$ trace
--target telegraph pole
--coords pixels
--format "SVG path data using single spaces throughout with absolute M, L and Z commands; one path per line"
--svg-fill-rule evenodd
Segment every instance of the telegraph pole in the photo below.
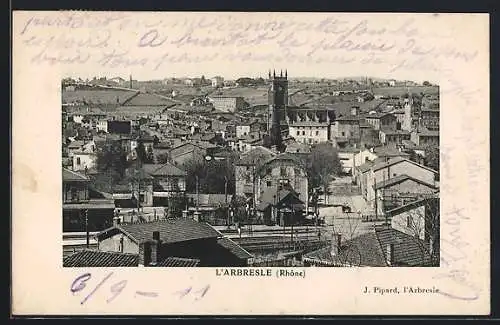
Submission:
M 198 175 L 195 175 L 196 181 L 196 210 L 198 213 L 199 207 L 199 179 Z
M 224 182 L 225 200 L 225 205 L 227 209 L 227 229 L 230 229 L 230 213 L 231 213 L 230 209 L 228 205 L 228 200 L 227 185 L 228 181 L 227 176 L 224 176 Z
M 87 250 L 90 246 L 89 237 L 88 218 L 88 209 L 85 209 L 84 211 L 85 217 L 85 221 L 86 237 L 86 244 Z

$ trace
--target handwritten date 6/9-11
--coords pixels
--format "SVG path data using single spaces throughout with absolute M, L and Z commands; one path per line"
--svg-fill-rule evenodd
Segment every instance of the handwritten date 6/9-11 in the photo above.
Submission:
M 70 290 L 73 295 L 86 291 L 86 295 L 80 302 L 81 305 L 85 304 L 113 275 L 115 273 L 110 272 L 96 284 L 90 287 L 92 277 L 91 273 L 85 273 L 75 278 L 71 285 Z M 204 297 L 210 288 L 210 285 L 206 285 L 200 289 L 194 290 L 192 286 L 176 291 L 172 292 L 172 295 L 177 295 L 181 299 L 187 296 L 193 297 L 195 301 L 199 300 Z M 107 287 L 109 294 L 108 298 L 106 299 L 106 303 L 110 303 L 123 292 L 127 289 L 128 280 L 120 280 Z M 150 292 L 138 290 L 134 290 L 134 297 L 156 298 L 160 296 L 158 292 Z M 90 291 L 86 290 L 87 286 L 92 289 Z

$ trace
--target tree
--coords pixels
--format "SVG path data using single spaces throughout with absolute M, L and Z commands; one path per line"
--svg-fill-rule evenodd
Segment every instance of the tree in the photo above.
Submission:
M 137 159 L 140 163 L 141 164 L 146 164 L 153 163 L 153 158 L 154 160 L 152 148 L 148 147 L 148 149 L 146 149 L 142 140 L 138 140 L 138 143 L 136 149 Z
M 328 187 L 334 176 L 341 174 L 342 168 L 338 154 L 337 149 L 329 143 L 325 142 L 317 144 L 313 147 L 307 161 L 307 172 L 309 184 L 309 189 L 313 189 L 317 187 L 321 186 L 326 196 L 328 189 Z
M 207 193 L 221 194 L 226 193 L 226 184 L 228 194 L 234 193 L 235 189 L 234 167 L 235 155 L 230 155 L 222 160 L 212 160 L 208 161 L 200 157 L 195 157 L 186 161 L 183 165 L 184 170 L 187 172 L 186 181 L 186 190 L 189 192 L 196 192 L 196 180 L 198 177 L 198 187 L 200 192 Z
M 239 222 L 241 223 L 247 221 L 246 201 L 246 197 L 234 195 L 230 203 L 230 207 L 233 212 L 233 218 L 234 218 L 233 222 Z
M 98 171 L 107 172 L 111 171 L 116 173 L 120 179 L 124 177 L 126 168 L 128 167 L 127 158 L 127 154 L 125 150 L 118 141 L 115 141 L 104 143 L 104 146 L 97 150 L 97 157 L 96 164 Z M 114 173 L 110 173 L 111 176 Z
M 424 153 L 425 151 L 425 155 L 424 164 L 429 167 L 437 171 L 439 171 L 439 164 L 440 158 L 439 147 L 434 145 L 432 145 L 426 147 Z
M 178 218 L 182 215 L 182 211 L 186 208 L 187 200 L 186 196 L 180 193 L 175 193 L 177 194 L 172 194 L 168 199 L 167 215 L 168 218 Z

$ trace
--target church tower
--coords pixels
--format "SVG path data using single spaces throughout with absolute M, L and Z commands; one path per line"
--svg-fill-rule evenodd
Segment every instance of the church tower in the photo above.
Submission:
M 286 125 L 286 108 L 288 104 L 288 85 L 287 72 L 285 69 L 285 74 L 281 71 L 279 77 L 274 70 L 271 76 L 271 71 L 269 71 L 269 82 L 270 84 L 268 92 L 268 123 L 267 123 L 271 146 L 275 146 L 278 151 L 281 151 L 282 147 L 282 140 L 281 131 L 282 125 Z

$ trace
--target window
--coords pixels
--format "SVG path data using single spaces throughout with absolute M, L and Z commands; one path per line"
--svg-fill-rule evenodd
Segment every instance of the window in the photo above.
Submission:
M 393 177 L 397 176 L 397 174 L 395 173 L 393 173 Z
M 286 176 L 286 167 L 280 167 L 280 176 Z
M 300 131 L 297 130 L 296 133 L 297 136 L 300 135 Z
M 319 136 L 319 131 L 316 131 L 316 136 Z
M 345 132 L 341 132 L 341 135 L 344 136 L 345 136 Z
M 271 187 L 272 186 L 272 182 L 271 181 L 267 181 L 266 184 L 267 187 Z
M 81 164 L 81 160 L 80 157 L 77 157 L 76 161 L 77 165 L 80 165 Z
M 302 135 L 305 135 L 305 131 L 302 131 Z
M 78 192 L 76 188 L 71 188 L 71 200 L 74 201 L 78 201 Z
M 412 226 L 413 221 L 411 216 L 407 216 L 407 227 L 409 228 L 413 227 Z
M 145 202 L 145 195 L 144 194 L 140 194 L 139 198 L 140 196 L 140 202 L 143 203 Z
M 124 238 L 122 237 L 120 237 L 119 242 L 119 252 L 123 253 L 124 247 Z
M 267 168 L 266 171 L 267 174 L 271 174 L 272 172 L 271 168 Z

